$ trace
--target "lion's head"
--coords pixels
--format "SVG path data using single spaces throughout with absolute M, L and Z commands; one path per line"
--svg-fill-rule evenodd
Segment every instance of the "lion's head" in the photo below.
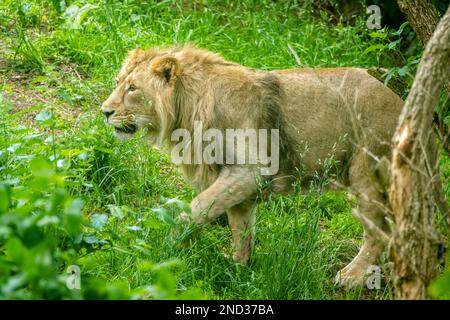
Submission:
M 144 51 L 140 49 L 134 49 L 129 54 L 116 78 L 116 88 L 102 105 L 101 110 L 106 117 L 106 123 L 114 127 L 116 136 L 123 138 L 129 137 L 139 129 L 146 128 L 149 135 L 156 139 L 164 129 L 165 123 L 164 119 L 167 113 L 163 106 L 172 98 L 177 77 L 181 74 L 180 65 L 177 60 L 173 55 L 177 49 L 168 50 L 158 49 Z

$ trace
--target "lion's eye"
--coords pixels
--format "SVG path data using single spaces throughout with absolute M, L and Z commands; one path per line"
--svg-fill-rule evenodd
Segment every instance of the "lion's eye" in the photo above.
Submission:
M 132 92 L 138 89 L 136 87 L 135 85 L 130 85 L 128 89 L 129 92 Z

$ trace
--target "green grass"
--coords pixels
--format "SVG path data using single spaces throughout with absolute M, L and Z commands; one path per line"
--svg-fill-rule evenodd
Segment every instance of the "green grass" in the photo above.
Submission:
M 5 1 L 0 6 L 0 64 L 2 87 L 0 106 L 1 137 L 0 142 L 0 196 L 10 206 L 0 208 L 3 225 L 0 229 L 0 298 L 78 298 L 176 298 L 249 299 L 390 299 L 393 295 L 390 283 L 381 290 L 356 289 L 347 291 L 333 287 L 332 281 L 336 272 L 352 259 L 358 250 L 362 229 L 350 213 L 351 203 L 343 191 L 276 197 L 257 207 L 257 236 L 253 258 L 248 266 L 237 266 L 221 254 L 230 249 L 231 235 L 224 218 L 197 232 L 195 241 L 188 247 L 180 245 L 179 228 L 170 222 L 181 209 L 164 203 L 169 199 L 177 198 L 188 203 L 195 194 L 165 154 L 142 143 L 139 137 L 127 142 L 115 141 L 109 128 L 104 126 L 99 107 L 113 87 L 113 80 L 127 51 L 135 47 L 150 47 L 155 45 L 191 43 L 217 52 L 229 59 L 250 67 L 269 69 L 303 66 L 376 66 L 391 67 L 395 65 L 382 51 L 369 49 L 384 40 L 366 30 L 364 17 L 358 18 L 354 26 L 334 25 L 324 13 L 311 14 L 309 5 L 295 5 L 293 1 L 199 1 L 188 4 L 175 1 L 92 1 L 82 14 L 70 17 L 56 1 Z M 82 292 L 68 291 L 60 277 L 71 264 L 80 265 L 82 278 Z M 447 178 L 450 165 L 445 157 L 442 166 Z M 90 1 L 70 1 L 80 9 Z M 40 261 L 41 273 L 33 272 L 36 266 L 33 261 Z M 31 100 L 17 98 L 20 91 Z M 71 230 L 66 220 L 78 226 Z M 14 214 L 25 218 L 16 221 Z M 29 240 L 28 233 L 37 235 Z

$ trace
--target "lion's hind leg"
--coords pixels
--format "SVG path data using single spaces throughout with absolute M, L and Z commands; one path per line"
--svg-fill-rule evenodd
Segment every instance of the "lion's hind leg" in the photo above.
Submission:
M 358 201 L 358 215 L 364 229 L 362 245 L 358 254 L 353 260 L 336 275 L 335 282 L 338 285 L 344 285 L 350 287 L 359 286 L 364 284 L 364 277 L 370 266 L 376 264 L 385 247 L 384 242 L 374 235 L 373 230 L 369 230 L 369 225 L 389 235 L 389 226 L 385 218 L 385 214 L 383 206 L 385 201 L 382 195 L 382 188 L 373 174 L 375 165 L 375 161 L 362 151 L 354 154 L 349 171 L 350 185 L 351 189 L 355 191 Z

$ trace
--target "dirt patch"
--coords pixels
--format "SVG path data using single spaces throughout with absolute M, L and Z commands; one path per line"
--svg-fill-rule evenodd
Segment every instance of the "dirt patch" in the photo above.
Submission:
M 79 116 L 82 111 L 80 108 L 75 108 L 57 98 L 52 96 L 52 89 L 46 88 L 40 88 L 38 84 L 30 84 L 30 81 L 35 78 L 30 74 L 25 74 L 10 72 L 6 75 L 2 74 L 0 76 L 0 80 L 3 84 L 3 89 L 2 91 L 3 99 L 7 101 L 11 107 L 9 112 L 12 113 L 23 112 L 23 116 L 17 118 L 20 123 L 29 125 L 33 125 L 34 118 L 43 108 L 51 108 L 56 115 L 70 121 Z
M 35 116 L 44 108 L 50 108 L 58 117 L 71 122 L 84 112 L 81 108 L 71 105 L 60 98 L 56 93 L 58 89 L 58 81 L 47 80 L 44 75 L 36 71 L 27 72 L 23 72 L 13 69 L 14 61 L 8 60 L 12 55 L 6 43 L 0 41 L 0 92 L 6 102 L 10 107 L 9 112 L 13 114 L 21 111 L 23 115 L 17 118 L 17 121 L 25 125 L 33 125 Z M 76 77 L 82 81 L 81 75 L 75 69 L 68 66 L 61 66 L 56 72 L 62 73 L 55 76 L 60 79 L 71 77 Z

